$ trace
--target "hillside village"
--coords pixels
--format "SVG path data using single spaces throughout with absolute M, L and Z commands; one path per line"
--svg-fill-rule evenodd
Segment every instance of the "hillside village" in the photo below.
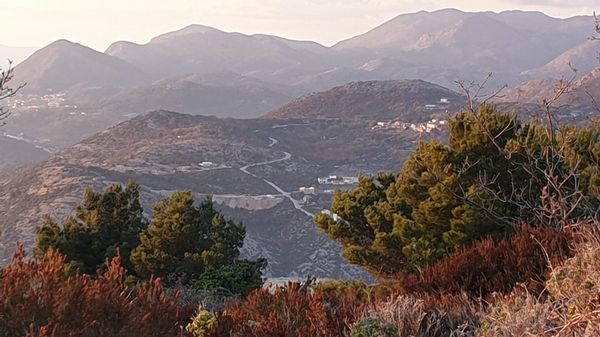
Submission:
M 429 133 L 441 130 L 447 126 L 448 121 L 440 117 L 438 118 L 433 118 L 425 122 L 404 122 L 400 120 L 381 121 L 377 121 L 375 125 L 370 128 L 374 131 L 379 130 L 397 129 L 395 130 L 410 130 L 419 133 Z M 450 116 L 451 113 L 455 113 L 448 110 L 452 101 L 448 98 L 442 97 L 434 104 L 427 104 L 422 107 L 423 112 L 430 114 L 433 113 L 440 116 Z

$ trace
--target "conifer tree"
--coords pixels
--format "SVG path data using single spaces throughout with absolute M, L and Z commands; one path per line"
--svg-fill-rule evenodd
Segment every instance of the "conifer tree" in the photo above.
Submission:
M 239 250 L 243 245 L 245 230 L 242 224 L 224 218 L 213 206 L 212 200 L 208 198 L 201 202 L 199 206 L 195 206 L 191 192 L 175 192 L 171 197 L 163 200 L 153 207 L 153 218 L 148 228 L 143 231 L 141 235 L 140 245 L 133 251 L 131 259 L 135 267 L 136 272 L 143 277 L 157 276 L 167 278 L 181 277 L 180 281 L 186 283 L 205 272 L 234 264 L 239 257 Z
M 139 186 L 131 181 L 125 188 L 119 184 L 110 185 L 103 193 L 96 193 L 91 188 L 85 191 L 83 200 L 78 206 L 74 214 L 69 216 L 61 226 L 51 219 L 47 217 L 37 231 L 37 241 L 35 251 L 37 257 L 43 257 L 47 251 L 52 249 L 57 250 L 66 256 L 72 267 L 79 268 L 82 272 L 92 274 L 104 265 L 106 259 L 110 259 L 118 255 L 122 258 L 123 266 L 132 271 L 129 259 L 131 251 L 138 245 L 140 233 L 147 225 L 139 199 Z
M 395 174 L 382 173 L 375 177 L 361 177 L 355 190 L 336 192 L 330 213 L 318 214 L 316 224 L 331 237 L 342 244 L 345 258 L 384 278 L 408 270 L 415 271 L 438 260 L 459 246 L 467 245 L 485 236 L 500 237 L 510 234 L 519 222 L 528 221 L 531 225 L 554 226 L 591 216 L 599 210 L 600 129 L 598 124 L 591 124 L 585 128 L 563 127 L 556 131 L 556 139 L 551 138 L 547 126 L 534 123 L 522 124 L 513 116 L 498 112 L 493 105 L 483 105 L 477 113 L 463 112 L 451 120 L 448 146 L 436 140 L 420 143 L 413 154 L 405 163 L 401 171 Z

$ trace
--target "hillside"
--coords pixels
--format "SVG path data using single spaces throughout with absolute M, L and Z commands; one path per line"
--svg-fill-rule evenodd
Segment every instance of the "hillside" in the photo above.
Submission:
M 596 41 L 588 40 L 566 51 L 548 63 L 541 67 L 523 72 L 524 76 L 536 78 L 552 78 L 557 79 L 563 77 L 568 79 L 576 75 L 581 77 L 587 74 L 600 65 L 598 58 L 600 51 L 600 44 Z
M 343 263 L 338 246 L 315 228 L 311 215 L 319 212 L 330 204 L 332 195 L 328 190 L 339 187 L 318 184 L 316 178 L 333 174 L 355 176 L 362 172 L 373 173 L 382 170 L 397 170 L 412 148 L 418 135 L 410 130 L 373 131 L 366 122 L 337 122 L 318 119 L 307 124 L 297 120 L 267 119 L 221 119 L 160 111 L 141 115 L 104 131 L 58 153 L 47 161 L 3 177 L 0 183 L 0 210 L 4 215 L 0 238 L 0 256 L 6 261 L 16 242 L 20 241 L 31 247 L 35 229 L 44 213 L 60 218 L 72 211 L 87 185 L 99 189 L 115 181 L 124 183 L 133 179 L 141 184 L 143 203 L 147 210 L 151 204 L 177 190 L 192 190 L 198 198 L 211 193 L 224 213 L 244 222 L 248 232 L 244 255 L 253 258 L 262 256 L 269 259 L 268 276 L 304 276 L 309 274 L 322 277 L 365 278 L 364 271 Z M 305 195 L 297 191 L 303 186 L 316 186 L 318 193 Z
M 381 56 L 397 58 L 412 62 L 463 69 L 473 68 L 501 73 L 527 69 L 542 66 L 565 51 L 583 42 L 591 33 L 594 19 L 582 17 L 567 19 L 558 19 L 549 17 L 538 12 L 527 12 L 511 11 L 498 13 L 488 12 L 463 12 L 453 8 L 431 12 L 422 11 L 417 13 L 403 14 L 363 34 L 336 44 L 333 49 L 348 51 L 376 52 Z
M 593 104 L 592 97 L 600 97 L 600 68 L 597 68 L 573 82 L 555 104 L 557 106 L 561 105 L 566 109 L 572 108 L 573 109 L 586 107 L 591 108 Z M 501 101 L 508 102 L 535 103 L 541 103 L 544 99 L 549 100 L 556 96 L 557 89 L 566 86 L 570 78 L 564 78 L 563 80 L 557 79 L 551 79 L 539 81 L 529 81 L 508 90 L 502 96 Z
M 329 49 L 312 42 L 293 41 L 269 35 L 247 35 L 239 33 L 228 33 L 209 27 L 198 25 L 191 25 L 180 30 L 164 34 L 154 38 L 146 44 L 140 45 L 127 42 L 116 42 L 107 49 L 106 54 L 116 57 L 136 65 L 145 71 L 163 76 L 173 76 L 190 73 L 198 73 L 230 71 L 263 79 L 291 76 L 296 72 L 303 73 L 323 68 L 327 62 L 324 56 L 329 55 Z
M 163 109 L 233 118 L 252 118 L 273 110 L 270 117 L 278 114 L 311 118 L 359 118 L 373 121 L 377 118 L 422 121 L 445 113 L 445 109 L 423 112 L 424 105 L 434 105 L 445 93 L 434 88 L 421 98 L 404 97 L 403 89 L 381 87 L 383 103 L 362 104 L 361 100 L 379 99 L 377 94 L 358 93 L 355 101 L 349 98 L 333 103 L 334 95 L 350 95 L 341 90 L 327 92 L 334 87 L 343 87 L 350 82 L 421 80 L 454 89 L 456 80 L 481 83 L 490 71 L 495 75 L 487 84 L 490 89 L 507 84 L 513 87 L 526 81 L 546 79 L 564 73 L 566 63 L 571 60 L 582 76 L 593 64 L 593 43 L 585 42 L 593 30 L 593 18 L 584 16 L 565 19 L 552 18 L 538 12 L 465 12 L 449 9 L 437 11 L 403 14 L 366 33 L 329 47 L 308 41 L 296 41 L 270 35 L 227 32 L 201 25 L 193 25 L 155 37 L 147 43 L 115 42 L 104 54 L 62 39 L 39 50 L 17 67 L 14 83 L 29 83 L 20 96 L 10 101 L 13 113 L 7 132 L 54 151 L 72 145 L 93 134 L 146 111 Z M 530 102 L 544 90 L 539 86 L 527 84 L 533 88 L 523 101 Z M 280 109 L 281 105 L 303 95 L 307 95 Z M 308 95 L 315 92 L 327 94 Z
M 454 112 L 464 104 L 464 99 L 461 95 L 446 88 L 420 80 L 404 80 L 402 81 L 376 81 L 354 82 L 325 91 L 304 96 L 266 114 L 266 118 L 328 119 L 337 119 L 348 120 L 359 119 L 371 121 L 384 120 L 400 120 L 410 122 L 426 121 L 436 114 L 447 115 L 447 111 Z M 428 110 L 425 105 L 432 105 L 432 109 Z
M 10 169 L 27 164 L 39 162 L 50 157 L 50 153 L 36 145 L 27 142 L 14 136 L 5 134 L 0 136 L 0 169 L 6 168 Z
M 600 112 L 600 105 L 597 98 L 600 97 L 600 67 L 569 84 L 569 80 L 552 79 L 539 81 L 528 81 L 507 90 L 495 99 L 503 109 L 516 111 L 526 118 L 531 116 L 544 117 L 539 114 L 545 114 L 545 102 L 551 103 L 551 110 L 556 118 L 562 123 L 581 124 L 587 123 L 591 119 L 596 119 Z
M 224 73 L 194 74 L 180 76 L 159 81 L 148 86 L 139 87 L 115 96 L 102 103 L 100 109 L 115 114 L 136 114 L 154 110 L 171 110 L 185 113 L 200 114 L 207 116 L 212 115 L 221 117 L 250 118 L 256 117 L 293 99 L 287 94 L 293 91 L 280 85 L 277 85 L 229 72 Z
M 150 77 L 132 65 L 114 57 L 109 56 L 82 45 L 65 40 L 59 40 L 37 51 L 16 67 L 14 83 L 28 83 L 23 92 L 41 94 L 56 92 L 63 92 L 80 85 L 79 91 L 84 91 L 110 88 L 114 92 L 150 81 Z

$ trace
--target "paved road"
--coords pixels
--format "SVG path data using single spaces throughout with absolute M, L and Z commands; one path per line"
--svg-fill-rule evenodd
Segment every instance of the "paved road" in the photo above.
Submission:
M 284 155 L 283 157 L 278 159 L 256 163 L 250 164 L 240 168 L 242 172 L 253 177 L 261 179 L 267 184 L 274 188 L 281 196 L 285 197 L 290 200 L 296 209 L 302 212 L 306 215 L 310 217 L 314 218 L 314 214 L 304 209 L 298 200 L 292 197 L 290 192 L 285 191 L 280 187 L 274 183 L 268 180 L 248 171 L 249 168 L 254 167 L 266 165 L 274 163 L 281 162 L 289 160 L 292 156 L 290 153 L 283 151 Z M 270 142 L 269 147 L 272 147 L 278 143 L 277 139 L 269 137 Z

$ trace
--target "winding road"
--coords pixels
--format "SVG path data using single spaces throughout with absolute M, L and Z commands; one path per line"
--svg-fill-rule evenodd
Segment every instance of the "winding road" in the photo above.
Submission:
M 299 201 L 291 196 L 291 192 L 287 192 L 280 187 L 274 183 L 268 180 L 248 171 L 249 168 L 254 167 L 266 165 L 289 160 L 292 156 L 290 153 L 283 151 L 284 156 L 278 159 L 260 162 L 247 165 L 240 168 L 240 172 L 241 171 L 246 174 L 256 178 L 261 179 L 267 184 L 280 193 L 280 195 L 290 200 L 295 208 L 311 218 L 314 218 L 314 214 L 304 209 L 301 205 Z M 278 143 L 277 139 L 270 137 L 269 138 L 270 143 L 268 147 L 272 147 Z

